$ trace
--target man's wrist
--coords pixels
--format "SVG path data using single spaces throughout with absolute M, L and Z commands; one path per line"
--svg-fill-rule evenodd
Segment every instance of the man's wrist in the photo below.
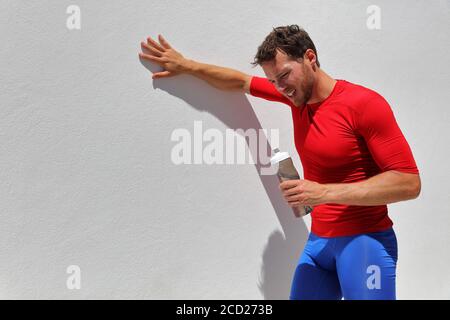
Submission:
M 327 203 L 337 203 L 339 204 L 346 198 L 348 194 L 352 192 L 353 185 L 348 183 L 331 183 L 329 184 L 324 184 L 324 202 Z
M 324 184 L 322 185 L 324 190 L 323 193 L 323 203 L 333 203 L 333 189 L 331 184 Z
M 189 74 L 194 74 L 197 72 L 199 64 L 195 61 L 190 59 L 185 59 L 185 61 L 183 64 L 183 72 Z

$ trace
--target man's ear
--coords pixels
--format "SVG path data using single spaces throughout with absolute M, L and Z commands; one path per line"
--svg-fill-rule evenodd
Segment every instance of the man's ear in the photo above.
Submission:
M 317 65 L 317 61 L 316 56 L 313 50 L 311 49 L 307 49 L 307 51 L 305 53 L 305 57 L 311 64 L 312 69 L 315 71 L 316 71 L 316 67 L 318 67 Z
M 316 57 L 313 50 L 311 49 L 307 49 L 306 53 L 305 51 L 306 58 L 310 61 L 312 65 L 316 64 Z

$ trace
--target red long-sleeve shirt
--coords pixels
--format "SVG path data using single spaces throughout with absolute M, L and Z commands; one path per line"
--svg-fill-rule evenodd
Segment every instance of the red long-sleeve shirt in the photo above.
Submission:
M 269 100 L 283 102 L 291 107 L 293 121 L 295 145 L 301 160 L 305 179 L 322 183 L 350 183 L 365 180 L 384 171 L 395 170 L 402 172 L 420 174 L 417 167 L 410 148 L 396 121 L 390 106 L 383 97 L 371 89 L 343 80 L 338 80 L 329 96 L 321 102 L 296 108 L 290 100 L 277 91 L 274 85 L 264 78 L 254 76 L 251 81 L 250 90 L 251 95 Z M 362 206 L 328 203 L 315 206 L 311 215 L 312 221 L 311 231 L 319 236 L 326 237 L 344 236 L 385 230 L 393 225 L 388 213 L 387 205 Z

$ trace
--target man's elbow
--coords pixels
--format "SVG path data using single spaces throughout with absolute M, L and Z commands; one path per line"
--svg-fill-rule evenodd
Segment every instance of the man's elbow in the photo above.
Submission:
M 414 178 L 412 183 L 411 184 L 411 199 L 414 199 L 419 197 L 421 190 L 421 183 L 420 176 L 417 174 L 415 178 Z

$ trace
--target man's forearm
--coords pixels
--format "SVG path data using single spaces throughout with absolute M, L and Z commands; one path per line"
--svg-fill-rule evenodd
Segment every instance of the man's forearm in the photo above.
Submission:
M 396 171 L 386 171 L 370 178 L 364 181 L 352 183 L 324 184 L 326 190 L 323 203 L 335 203 L 340 204 L 365 206 L 380 205 L 413 199 L 417 197 L 420 192 L 420 176 L 413 174 L 407 174 Z
M 245 85 L 248 80 L 249 75 L 246 74 L 234 69 L 208 64 L 202 63 L 192 60 L 187 60 L 186 67 L 186 73 L 190 74 L 199 78 L 207 82 L 211 85 L 219 89 L 224 90 L 244 90 Z

